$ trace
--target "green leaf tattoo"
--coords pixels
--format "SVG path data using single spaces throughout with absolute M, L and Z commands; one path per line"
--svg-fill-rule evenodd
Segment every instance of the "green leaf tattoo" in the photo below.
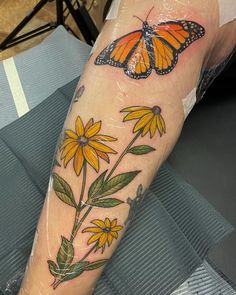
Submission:
M 155 151 L 155 149 L 147 145 L 139 145 L 141 146 L 136 146 L 129 149 L 128 152 L 129 153 L 136 155 L 142 155 L 147 154 L 153 151 Z
M 148 145 L 134 145 L 139 138 L 150 134 L 150 140 L 157 134 L 161 138 L 166 132 L 166 127 L 161 108 L 158 106 L 146 107 L 148 106 L 135 106 L 126 108 L 120 111 L 127 113 L 124 118 L 123 122 L 137 120 L 134 126 L 133 131 L 134 136 L 117 158 L 114 164 L 106 170 L 100 173 L 100 168 L 99 157 L 109 164 L 110 162 L 109 153 L 114 157 L 117 153 L 114 149 L 105 143 L 118 140 L 114 137 L 99 133 L 102 125 L 101 121 L 94 122 L 92 117 L 85 125 L 79 115 L 75 123 L 75 130 L 65 130 L 64 138 L 60 149 L 62 165 L 55 161 L 55 167 L 56 171 L 60 171 L 67 168 L 68 162 L 73 161 L 73 168 L 76 175 L 80 179 L 81 186 L 76 188 L 74 193 L 70 184 L 57 173 L 53 173 L 53 188 L 57 197 L 65 204 L 74 208 L 75 212 L 73 225 L 69 239 L 62 235 L 61 244 L 58 250 L 55 261 L 49 260 L 47 261 L 50 274 L 54 277 L 54 281 L 51 286 L 55 289 L 64 282 L 74 279 L 78 277 L 87 271 L 91 271 L 103 267 L 109 259 L 101 259 L 94 261 L 92 254 L 99 250 L 103 254 L 105 250 L 113 244 L 113 241 L 119 238 L 119 232 L 123 230 L 124 226 L 119 224 L 117 218 L 111 219 L 108 216 L 103 219 L 95 219 L 91 221 L 91 226 L 81 229 L 93 208 L 107 209 L 116 207 L 125 203 L 122 199 L 113 196 L 120 192 L 132 182 L 141 172 L 141 170 L 130 171 L 116 174 L 116 170 L 122 161 L 131 156 L 147 155 L 156 149 Z M 134 199 L 128 198 L 126 204 L 130 206 L 129 214 L 125 222 L 125 226 L 132 219 L 137 208 L 139 207 L 144 196 L 143 187 L 139 185 Z M 80 243 L 80 239 L 75 239 L 78 234 L 92 234 L 87 241 L 88 248 L 87 252 L 80 260 L 76 261 L 74 243 Z M 89 169 L 94 169 L 98 175 L 91 181 L 89 177 L 90 187 L 86 188 Z M 84 86 L 78 90 L 77 97 L 79 97 L 83 94 Z
M 99 198 L 114 194 L 129 184 L 141 171 L 133 171 L 131 172 L 123 173 L 116 176 L 112 178 L 103 184 L 101 191 L 99 193 Z
M 55 277 L 59 277 L 61 274 L 61 272 L 56 263 L 51 260 L 46 261 L 48 262 L 49 269 L 51 274 Z
M 102 187 L 104 183 L 104 179 L 107 172 L 107 170 L 105 171 L 100 175 L 99 176 L 92 184 L 89 189 L 88 193 L 88 197 L 92 199 L 93 198 L 98 195 L 98 194 Z
M 85 270 L 88 271 L 89 271 L 99 268 L 103 266 L 107 263 L 108 259 L 104 259 L 100 260 L 90 263 L 89 264 L 85 266 Z
M 55 192 L 59 199 L 68 205 L 69 205 L 76 208 L 77 206 L 72 190 L 69 184 L 61 177 L 58 174 L 54 173 L 53 174 L 53 187 Z
M 62 236 L 62 239 L 61 246 L 59 249 L 57 256 L 57 261 L 58 265 L 61 270 L 66 270 L 70 265 L 74 257 L 74 250 L 73 246 L 70 241 L 66 239 L 66 238 Z
M 85 270 L 86 265 L 90 264 L 88 263 L 90 262 L 82 261 L 77 263 L 76 263 L 72 265 L 71 266 L 65 276 L 63 280 L 64 281 L 71 280 L 77 277 L 82 274 Z
M 91 202 L 90 205 L 97 207 L 106 208 L 111 208 L 119 205 L 123 203 L 124 203 L 124 201 L 114 198 L 109 198 L 105 199 L 96 199 Z

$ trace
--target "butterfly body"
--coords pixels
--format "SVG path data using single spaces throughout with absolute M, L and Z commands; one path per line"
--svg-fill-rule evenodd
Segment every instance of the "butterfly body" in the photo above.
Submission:
M 108 65 L 124 69 L 125 74 L 131 78 L 136 79 L 142 79 L 147 78 L 151 73 L 154 69 L 158 75 L 163 75 L 170 73 L 176 65 L 178 60 L 178 55 L 192 43 L 203 36 L 204 36 L 205 32 L 204 28 L 195 22 L 184 20 L 163 22 L 153 26 L 150 26 L 146 19 L 143 23 L 142 29 L 134 31 L 123 36 L 114 41 L 103 50 L 98 56 L 95 61 L 95 65 Z
M 171 67 L 172 69 L 167 69 L 167 71 L 163 70 L 158 71 L 160 70 L 155 65 L 155 47 L 154 40 L 156 40 L 152 38 L 159 38 L 164 45 L 165 43 L 165 46 L 169 46 L 168 45 L 165 40 L 162 36 L 157 34 L 154 30 L 154 28 L 149 25 L 147 21 L 143 22 L 143 27 L 141 31 L 146 44 L 146 49 L 148 53 L 150 60 L 150 69 L 147 69 L 147 73 L 146 71 L 143 76 L 142 74 L 137 75 L 137 73 L 133 75 L 132 72 L 132 68 L 127 70 L 126 73 L 127 75 L 133 78 L 139 79 L 141 78 L 145 78 L 151 74 L 152 68 L 156 70 L 157 74 L 163 75 L 168 73 L 172 70 L 176 64 L 177 62 L 178 57 L 176 53 L 174 51 L 173 53 L 173 57 Z M 141 51 L 138 51 L 137 55 L 142 55 Z M 134 51 L 135 51 L 135 47 L 131 53 L 131 56 Z M 138 47 L 138 42 L 137 45 Z
M 143 24 L 142 33 L 144 37 L 146 40 L 150 39 L 151 41 L 151 38 L 154 33 L 153 28 L 149 25 L 147 21 L 143 22 Z

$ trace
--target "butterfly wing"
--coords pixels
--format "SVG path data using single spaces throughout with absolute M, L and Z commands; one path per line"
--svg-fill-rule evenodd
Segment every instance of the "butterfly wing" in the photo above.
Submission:
M 95 61 L 95 65 L 103 65 L 108 64 L 112 66 L 123 68 L 126 75 L 135 79 L 147 78 L 150 74 L 153 68 L 158 74 L 162 75 L 167 74 L 173 70 L 177 63 L 179 54 L 193 42 L 202 37 L 205 33 L 204 28 L 195 22 L 182 20 L 180 21 L 170 21 L 151 27 L 148 26 L 148 29 L 151 29 L 151 36 L 150 37 L 146 34 L 144 29 L 132 32 L 121 37 L 114 41 L 99 54 Z
M 204 36 L 205 32 L 204 28 L 200 25 L 198 23 L 191 21 L 182 20 L 178 21 L 171 21 L 163 23 L 161 23 L 153 28 L 155 33 L 161 38 L 165 40 L 167 42 L 173 47 L 180 53 L 185 49 L 192 43 L 198 39 Z
M 125 74 L 132 78 L 137 79 L 147 78 L 151 73 L 152 69 L 151 60 L 151 52 L 147 41 L 142 35 L 142 37 L 139 41 L 135 49 L 127 61 L 125 68 Z
M 173 70 L 177 63 L 178 59 L 178 54 L 176 50 L 167 42 L 155 35 L 152 38 L 152 46 L 153 50 L 152 59 L 152 66 L 155 70 L 157 74 L 164 75 L 169 73 Z
M 178 21 L 171 21 L 158 24 L 160 25 L 153 26 L 153 34 L 152 39 L 154 55 L 154 68 L 158 74 L 166 74 L 173 70 L 178 60 L 178 54 L 184 50 L 192 43 L 203 36 L 204 36 L 205 32 L 204 28 L 195 22 L 191 21 L 182 20 Z
M 112 66 L 119 67 L 125 67 L 126 64 L 129 58 L 129 57 L 135 49 L 139 41 L 142 36 L 142 31 L 138 30 L 125 35 L 118 39 L 114 41 L 103 50 L 98 56 L 95 61 L 96 66 L 97 65 L 103 65 L 108 64 Z
M 149 76 L 151 72 L 151 66 L 150 55 L 148 51 L 147 46 L 142 30 L 138 30 L 121 37 L 113 42 L 102 51 L 98 56 L 95 61 L 95 65 L 103 65 L 108 64 L 112 66 L 119 67 L 124 69 L 125 74 L 132 78 L 136 79 L 145 78 Z

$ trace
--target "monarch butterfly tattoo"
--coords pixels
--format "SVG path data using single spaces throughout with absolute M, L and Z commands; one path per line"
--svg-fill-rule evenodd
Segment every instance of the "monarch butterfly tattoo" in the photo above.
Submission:
M 170 21 L 160 23 L 156 25 L 150 26 L 147 21 L 150 14 L 154 7 L 149 12 L 145 21 L 144 21 L 137 16 L 133 16 L 142 21 L 143 25 L 142 29 L 134 31 L 123 36 L 114 41 L 103 50 L 98 56 L 95 61 L 95 65 L 108 65 L 124 69 L 125 74 L 131 78 L 136 79 L 143 79 L 148 77 L 151 73 L 153 68 L 158 75 L 164 75 L 170 73 L 176 65 L 178 60 L 178 55 L 188 47 L 192 43 L 205 35 L 205 29 L 196 22 L 184 20 Z

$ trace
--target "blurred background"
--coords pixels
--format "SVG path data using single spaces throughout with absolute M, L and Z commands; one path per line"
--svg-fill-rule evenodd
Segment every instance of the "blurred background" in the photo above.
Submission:
M 69 1 L 72 5 L 78 17 L 80 26 L 77 25 L 67 7 L 66 2 L 53 0 L 45 1 L 45 5 L 41 0 L 0 0 L 0 43 L 5 39 L 26 16 L 34 10 L 36 6 L 42 3 L 42 7 L 29 22 L 19 33 L 18 36 L 36 29 L 49 23 L 51 23 L 52 27 L 57 25 L 57 4 L 60 2 L 63 6 L 63 13 L 66 26 L 72 30 L 74 34 L 82 40 L 86 40 L 81 32 L 84 29 L 91 30 L 91 20 L 93 23 L 97 30 L 100 31 L 103 25 L 105 16 L 111 4 L 112 0 L 77 0 L 79 1 L 71 0 Z M 42 41 L 51 32 L 49 31 L 18 44 L 4 51 L 0 52 L 0 60 L 3 60 L 29 48 L 33 47 Z M 90 28 L 86 28 L 86 23 L 90 24 Z M 92 19 L 89 20 L 86 11 Z M 81 22 L 81 15 L 84 20 L 86 20 Z

